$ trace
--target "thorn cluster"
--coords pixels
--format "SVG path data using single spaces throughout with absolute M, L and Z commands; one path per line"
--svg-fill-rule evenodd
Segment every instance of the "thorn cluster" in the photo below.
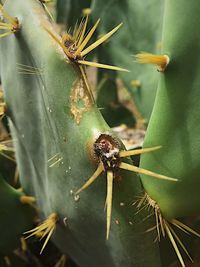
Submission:
M 112 202 L 113 183 L 113 179 L 116 178 L 121 168 L 122 169 L 131 171 L 160 179 L 166 180 L 174 182 L 179 181 L 175 178 L 169 177 L 164 175 L 158 174 L 154 172 L 146 170 L 130 164 L 121 161 L 123 158 L 145 153 L 151 152 L 161 148 L 161 146 L 154 147 L 134 150 L 128 151 L 122 150 L 121 152 L 119 145 L 111 135 L 105 134 L 101 134 L 94 144 L 94 153 L 99 161 L 98 167 L 92 176 L 88 180 L 76 193 L 76 195 L 80 193 L 87 188 L 96 180 L 98 176 L 100 176 L 102 172 L 105 172 L 107 176 L 107 193 L 105 207 L 106 207 L 107 215 L 106 240 L 109 236 L 111 222 Z
M 200 234 L 199 234 L 195 231 L 181 222 L 175 219 L 168 220 L 164 218 L 158 204 L 146 193 L 145 194 L 139 201 L 137 206 L 140 210 L 144 208 L 151 209 L 153 209 L 155 216 L 156 221 L 156 225 L 146 231 L 149 232 L 156 229 L 157 233 L 157 238 L 155 239 L 159 241 L 161 240 L 161 236 L 166 237 L 167 235 L 174 249 L 182 267 L 186 267 L 179 249 L 178 246 L 179 245 L 187 255 L 192 262 L 194 262 L 193 261 L 190 255 L 182 242 L 178 236 L 173 228 L 173 226 L 177 227 L 179 229 L 188 234 L 193 234 L 199 237 L 200 237 Z

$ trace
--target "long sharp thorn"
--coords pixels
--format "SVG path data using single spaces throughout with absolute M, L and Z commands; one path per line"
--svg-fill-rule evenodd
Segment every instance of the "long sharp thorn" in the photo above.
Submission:
M 87 15 L 84 23 L 83 30 L 82 29 L 81 33 L 78 43 L 78 48 L 80 46 L 83 40 L 85 34 L 88 21 L 88 15 Z
M 12 27 L 12 24 L 8 23 L 0 22 L 0 25 L 3 26 Z
M 0 33 L 0 38 L 7 36 L 11 34 L 13 34 L 13 32 L 11 31 L 5 33 L 1 34 Z
M 112 201 L 113 185 L 113 173 L 110 171 L 108 171 L 107 174 L 107 195 L 106 199 L 107 205 L 107 223 L 106 234 L 106 238 L 108 241 L 110 230 L 111 221 L 112 205 Z
M 121 23 L 112 30 L 103 36 L 99 39 L 84 50 L 83 51 L 81 50 L 82 51 L 81 54 L 82 57 L 89 53 L 90 52 L 98 46 L 104 42 L 108 39 L 121 27 L 123 23 Z
M 0 25 L 0 29 L 11 30 L 12 30 L 12 27 L 11 27 L 4 25 Z
M 122 169 L 128 170 L 131 171 L 153 177 L 160 179 L 176 182 L 179 181 L 178 179 L 170 177 L 164 175 L 158 174 L 154 172 L 140 168 L 123 162 L 118 166 Z
M 107 196 L 105 201 L 104 208 L 104 213 L 106 211 L 107 205 Z
M 75 193 L 76 195 L 80 193 L 91 185 L 97 178 L 102 172 L 104 170 L 103 168 L 103 164 L 100 163 L 96 171 L 95 172 L 83 186 Z
M 71 55 L 69 51 L 68 50 L 60 40 L 47 28 L 44 26 L 44 28 L 47 32 L 60 46 L 68 57 L 71 58 Z
M 160 241 L 160 230 L 159 225 L 158 212 L 156 209 L 155 211 L 156 222 L 156 226 L 158 237 L 158 241 Z
M 196 235 L 198 237 L 200 237 L 200 234 L 195 231 L 186 225 L 175 219 L 171 220 L 171 223 L 177 227 L 180 226 L 182 228 L 189 233 Z
M 121 151 L 120 153 L 120 157 L 125 157 L 141 154 L 151 152 L 157 150 L 161 148 L 161 146 L 155 146 L 157 147 L 147 148 L 138 149 L 127 151 Z
M 166 232 L 173 246 L 178 258 L 180 262 L 182 267 L 186 267 L 180 252 L 175 241 L 171 232 L 166 221 L 164 221 L 164 225 L 165 225 Z
M 45 4 L 43 5 L 45 10 L 53 22 L 55 22 L 55 21 L 52 14 L 51 13 L 46 5 Z
M 55 229 L 55 227 L 53 227 L 49 233 L 46 239 L 45 240 L 45 241 L 40 252 L 41 255 L 48 242 Z
M 118 71 L 122 71 L 129 72 L 129 70 L 115 66 L 104 64 L 94 62 L 82 60 L 78 60 L 78 63 L 84 65 L 95 67 L 100 68 L 113 70 Z
M 186 254 L 191 261 L 192 263 L 193 261 L 193 260 L 186 248 L 182 242 L 173 229 L 169 224 L 168 227 L 169 227 L 172 234 L 172 236 L 173 234 L 175 238 Z
M 80 53 L 84 48 L 87 44 L 91 38 L 98 25 L 100 21 L 100 19 L 98 19 L 94 26 L 92 28 L 87 35 L 81 44 L 78 48 L 74 55 L 76 56 L 80 54 Z
M 161 231 L 164 238 L 165 236 L 165 229 L 163 223 L 163 219 L 161 214 L 159 211 L 159 216 L 158 214 L 161 228 Z
M 94 101 L 94 98 L 92 92 L 88 83 L 86 74 L 83 66 L 79 66 L 83 79 L 84 82 L 89 93 L 92 100 Z
M 15 18 L 14 18 L 7 14 L 9 13 L 5 12 L 5 10 L 4 10 L 2 5 L 0 3 L 0 12 L 2 13 L 3 17 L 4 17 L 10 21 L 11 23 L 15 23 Z

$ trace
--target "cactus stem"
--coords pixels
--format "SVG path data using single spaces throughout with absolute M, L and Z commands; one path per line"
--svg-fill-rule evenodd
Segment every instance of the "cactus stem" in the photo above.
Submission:
M 121 162 L 119 166 L 119 168 L 134 172 L 143 174 L 149 176 L 154 177 L 160 179 L 176 182 L 179 181 L 178 179 L 170 177 L 164 175 L 158 174 L 154 172 L 140 168 L 123 162 Z
M 140 209 L 144 207 L 150 209 L 148 208 L 152 208 L 154 211 L 156 219 L 156 225 L 146 231 L 149 232 L 156 229 L 157 229 L 157 236 L 156 240 L 160 241 L 161 233 L 164 238 L 167 235 L 175 251 L 180 262 L 182 267 L 185 267 L 185 264 L 183 260 L 182 256 L 178 247 L 177 242 L 187 255 L 189 259 L 193 262 L 193 261 L 190 255 L 182 242 L 175 232 L 171 225 L 173 225 L 188 234 L 190 233 L 200 237 L 200 234 L 195 231 L 181 222 L 175 219 L 167 220 L 164 218 L 158 205 L 146 192 L 143 197 L 140 200 L 137 206 Z
M 40 240 L 46 237 L 45 241 L 40 252 L 40 254 L 42 253 L 52 235 L 55 230 L 57 222 L 58 222 L 58 215 L 55 213 L 53 213 L 48 216 L 48 217 L 43 223 L 31 230 L 25 232 L 24 234 L 29 234 L 25 239 L 29 238 L 33 236 L 41 236 Z
M 23 204 L 33 205 L 31 204 L 35 203 L 36 200 L 35 197 L 29 196 L 21 196 L 20 198 L 20 202 Z
M 164 72 L 166 68 L 169 63 L 170 60 L 168 56 L 166 55 L 157 55 L 145 52 L 143 52 L 135 55 L 136 61 L 137 62 L 141 64 L 153 64 L 158 66 L 159 67 L 158 71 L 163 72 Z
M 4 6 L 0 4 L 0 13 L 1 13 L 3 17 L 7 22 L 1 22 L 0 25 L 0 29 L 9 30 L 9 31 L 2 34 L 0 34 L 0 38 L 4 37 L 17 32 L 18 30 L 19 32 L 20 26 L 18 19 L 15 17 L 13 17 L 8 14 L 5 11 L 3 7 Z

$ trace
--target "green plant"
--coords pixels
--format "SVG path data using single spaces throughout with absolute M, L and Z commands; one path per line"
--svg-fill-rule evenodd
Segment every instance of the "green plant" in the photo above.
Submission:
M 121 24 L 89 45 L 89 43 L 99 23 L 99 19 L 87 34 L 88 14 L 75 29 L 72 34 L 66 33 L 61 36 L 57 34 L 47 11 L 47 1 L 25 0 L 8 1 L 1 9 L 4 19 L 1 23 L 2 30 L 6 30 L 1 36 L 0 48 L 2 85 L 5 93 L 6 108 L 5 112 L 9 119 L 16 150 L 16 157 L 20 174 L 20 181 L 27 196 L 20 195 L 20 209 L 23 201 L 29 210 L 35 200 L 38 208 L 39 225 L 28 228 L 19 222 L 19 233 L 24 232 L 26 239 L 33 236 L 43 239 L 41 254 L 52 236 L 53 241 L 62 253 L 69 255 L 79 266 L 113 266 L 160 267 L 158 244 L 153 242 L 156 237 L 155 228 L 160 240 L 160 233 L 169 235 L 182 266 L 185 265 L 174 239 L 178 241 L 179 245 L 185 250 L 182 243 L 169 223 L 173 224 L 187 232 L 198 234 L 175 218 L 190 214 L 186 212 L 177 213 L 169 196 L 170 191 L 183 190 L 182 172 L 174 172 L 174 165 L 169 164 L 169 169 L 163 167 L 165 162 L 166 136 L 173 127 L 161 132 L 161 136 L 156 135 L 154 121 L 159 125 L 170 125 L 172 113 L 170 109 L 165 112 L 165 124 L 160 121 L 160 116 L 155 110 L 159 101 L 157 100 L 145 142 L 145 148 L 127 151 L 122 143 L 107 125 L 95 103 L 86 72 L 86 65 L 118 71 L 128 71 L 119 67 L 85 60 L 85 56 L 109 38 L 120 28 Z M 165 53 L 169 57 L 144 54 L 137 56 L 143 64 L 148 57 L 151 63 L 153 59 L 161 67 L 162 75 L 169 76 L 169 84 L 173 83 L 173 74 L 169 71 L 174 62 L 169 45 Z M 143 154 L 140 168 L 134 165 L 130 156 Z M 155 212 L 155 218 L 149 210 L 142 205 L 153 208 Z M 166 86 L 165 77 L 160 86 Z M 9 217 L 5 216 L 5 222 L 9 222 Z M 198 203 L 195 198 L 190 204 Z M 165 12 L 170 13 L 167 4 Z M 162 95 L 159 90 L 157 99 Z M 171 175 L 171 178 L 159 173 Z M 157 225 L 152 228 L 155 220 Z M 177 121 L 174 116 L 174 126 Z M 106 215 L 102 212 L 106 209 Z M 166 100 L 165 96 L 160 99 Z
M 148 128 L 145 140 L 144 146 L 156 144 L 162 144 L 162 151 L 157 151 L 153 154 L 143 155 L 141 159 L 141 166 L 145 168 L 152 167 L 154 171 L 165 173 L 167 171 L 172 175 L 179 178 L 180 182 L 173 184 L 165 182 L 165 185 L 158 180 L 154 179 L 150 183 L 148 178 L 142 175 L 141 177 L 145 190 L 154 202 L 153 206 L 157 205 L 156 208 L 160 214 L 170 222 L 183 230 L 195 233 L 184 225 L 176 222 L 175 218 L 194 215 L 198 215 L 200 211 L 199 190 L 199 159 L 198 155 L 199 151 L 199 140 L 198 127 L 196 124 L 199 114 L 199 106 L 198 102 L 199 96 L 199 86 L 198 63 L 197 56 L 199 52 L 199 46 L 200 32 L 193 26 L 199 23 L 199 5 L 194 1 L 189 2 L 185 1 L 180 1 L 172 2 L 167 0 L 165 4 L 165 17 L 163 31 L 163 45 L 162 52 L 167 55 L 169 59 L 164 56 L 162 62 L 167 61 L 162 70 L 161 76 L 153 112 Z M 145 61 L 152 61 L 148 54 L 141 54 L 138 59 Z M 167 222 L 167 234 L 171 235 L 174 239 L 180 243 L 173 231 L 169 234 L 169 225 Z M 179 252 L 177 252 L 183 267 L 185 266 Z M 182 18 L 177 21 L 177 17 Z M 159 59 L 156 55 L 154 58 Z M 188 33 L 185 39 L 186 32 Z
M 55 228 L 53 237 L 54 241 L 63 253 L 68 253 L 80 266 L 119 266 L 123 265 L 131 266 L 137 262 L 142 266 L 149 266 L 149 261 L 159 266 L 159 260 L 156 243 L 152 247 L 153 233 L 143 236 L 145 243 L 140 245 L 141 234 L 151 225 L 152 218 L 146 219 L 142 225 L 138 222 L 147 216 L 147 211 L 143 212 L 135 218 L 136 207 L 132 206 L 135 196 L 140 194 L 142 190 L 139 178 L 132 174 L 122 172 L 123 179 L 115 182 L 112 217 L 112 230 L 110 239 L 106 241 L 106 217 L 103 213 L 106 192 L 106 182 L 104 176 L 78 198 L 74 193 L 84 184 L 84 178 L 89 177 L 94 172 L 95 166 L 93 146 L 98 137 L 102 134 L 115 138 L 96 107 L 91 96 L 83 68 L 79 68 L 79 63 L 66 57 L 67 50 L 61 42 L 59 37 L 54 31 L 39 2 L 31 0 L 27 1 L 18 0 L 14 2 L 6 2 L 5 10 L 14 17 L 19 18 L 19 29 L 17 34 L 1 40 L 1 59 L 2 65 L 9 64 L 9 71 L 4 67 L 1 72 L 7 107 L 7 113 L 9 117 L 16 148 L 16 155 L 20 172 L 20 179 L 24 189 L 29 194 L 35 196 L 42 220 L 47 219 L 45 226 L 41 224 L 39 233 L 47 234 L 47 241 Z M 148 256 L 141 261 L 141 256 L 148 245 Z M 52 225 L 52 216 L 55 212 L 57 216 Z M 135 223 L 134 234 L 132 229 L 133 219 Z M 119 142 L 119 148 L 123 148 Z M 38 233 L 37 228 L 33 232 Z M 108 226 L 110 220 L 107 218 Z

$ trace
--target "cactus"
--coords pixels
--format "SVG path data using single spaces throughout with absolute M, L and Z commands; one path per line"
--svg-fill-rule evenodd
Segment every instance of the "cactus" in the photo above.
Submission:
M 101 82 L 99 84 L 97 91 L 97 97 L 96 102 L 104 118 L 111 128 L 112 127 L 117 126 L 121 124 L 125 124 L 128 126 L 133 127 L 135 124 L 135 122 L 133 114 L 124 104 L 119 97 L 119 93 L 120 87 L 119 89 L 114 79 L 102 78 Z
M 122 55 L 114 51 L 120 51 L 120 42 L 115 46 L 110 42 L 111 58 L 104 57 L 103 63 L 88 61 L 85 57 L 100 45 L 109 39 L 122 25 L 119 20 L 113 29 L 95 41 L 92 40 L 99 24 L 99 18 L 88 32 L 87 29 L 89 21 L 88 10 L 78 26 L 72 31 L 59 36 L 54 29 L 53 19 L 48 7 L 49 0 L 8 0 L 0 9 L 2 14 L 0 39 L 1 75 L 2 83 L 5 94 L 5 102 L 1 101 L 0 116 L 8 115 L 16 151 L 16 156 L 23 193 L 13 188 L 1 178 L 0 195 L 3 205 L 0 209 L 6 215 L 0 223 L 0 228 L 4 229 L 11 219 L 18 222 L 11 232 L 11 240 L 5 240 L 6 246 L 0 246 L 0 261 L 9 264 L 8 254 L 19 245 L 19 239 L 23 232 L 26 239 L 36 236 L 41 240 L 41 254 L 46 247 L 51 238 L 61 252 L 68 255 L 80 266 L 113 266 L 160 267 L 158 244 L 153 242 L 156 237 L 160 241 L 161 235 L 168 236 L 183 267 L 185 263 L 178 247 L 182 248 L 191 259 L 183 243 L 173 228 L 173 225 L 185 232 L 200 236 L 197 232 L 179 221 L 178 217 L 199 213 L 197 190 L 192 189 L 197 182 L 198 162 L 197 152 L 194 148 L 198 139 L 196 130 L 188 137 L 192 152 L 184 157 L 180 157 L 186 137 L 183 133 L 188 125 L 193 126 L 198 108 L 196 100 L 198 96 L 196 83 L 192 84 L 187 103 L 191 105 L 191 115 L 181 110 L 176 110 L 175 105 L 181 97 L 182 92 L 179 88 L 179 83 L 186 94 L 188 83 L 184 81 L 187 71 L 194 79 L 194 75 L 186 65 L 182 66 L 182 57 L 189 63 L 192 54 L 191 50 L 192 38 L 180 46 L 183 33 L 180 22 L 174 28 L 173 38 L 168 37 L 176 17 L 177 4 L 166 0 L 163 48 L 163 56 L 143 52 L 135 56 L 140 63 L 151 63 L 157 65 L 160 74 L 153 76 L 153 81 L 155 76 L 162 75 L 155 106 L 145 141 L 145 148 L 128 151 L 106 123 L 96 105 L 85 68 L 89 66 L 125 73 L 118 75 L 125 80 L 125 84 L 129 87 L 131 74 L 124 68 L 107 64 L 107 58 L 109 63 L 117 62 Z M 186 2 L 187 15 L 185 21 L 188 30 L 197 17 L 187 24 L 188 19 L 194 11 L 198 10 L 196 2 L 192 7 Z M 118 18 L 126 11 L 133 11 L 132 3 L 126 0 Z M 135 166 L 130 157 L 142 154 L 141 167 Z M 147 95 L 142 81 L 135 79 L 131 83 L 142 90 L 142 94 Z M 0 143 L 0 152 L 9 157 L 9 148 L 5 143 Z M 40 222 L 35 226 L 31 225 L 34 221 L 33 205 L 38 211 Z M 185 186 L 194 197 L 189 200 L 184 197 Z M 127 53 L 123 54 L 122 67 L 133 65 L 127 63 Z M 150 67 L 144 77 L 145 82 L 154 69 Z M 73 23 L 75 18 L 72 11 L 66 19 Z M 93 1 L 94 17 L 98 9 L 97 2 Z M 158 23 L 158 16 L 152 24 L 152 30 Z M 152 38 L 153 44 L 159 34 L 158 30 Z M 148 117 L 150 113 L 149 106 L 144 112 Z M 67 258 L 63 255 L 56 266 Z M 142 8 L 139 2 L 134 10 Z M 159 117 L 163 113 L 163 122 Z M 180 166 L 186 160 L 186 166 Z M 103 21 L 104 28 L 107 23 Z M 170 141 L 165 137 L 170 136 Z
M 147 122 L 149 120 L 153 106 L 156 92 L 159 75 L 149 66 L 141 66 L 135 63 L 133 55 L 141 51 L 146 51 L 159 52 L 161 44 L 161 37 L 163 10 L 163 1 L 152 0 L 150 1 L 136 1 L 132 0 L 118 1 L 101 1 L 93 0 L 91 6 L 93 19 L 97 19 L 100 15 L 102 22 L 100 26 L 99 34 L 103 34 L 114 22 L 120 20 L 124 22 L 123 31 L 117 35 L 117 37 L 112 39 L 107 46 L 100 48 L 98 55 L 100 61 L 107 59 L 107 62 L 114 64 L 121 64 L 125 66 L 130 70 L 129 74 L 119 72 L 118 77 L 124 82 L 125 86 L 135 101 L 143 118 Z M 116 16 L 109 16 L 111 11 Z
M 74 27 L 74 26 L 77 22 L 77 18 L 79 18 L 79 16 L 85 12 L 82 12 L 86 9 L 90 9 L 91 1 L 92 0 L 84 0 L 80 1 L 76 0 L 57 0 L 56 6 L 57 12 L 56 20 L 58 23 L 62 23 L 67 25 L 69 30 L 70 27 Z
M 7 184 L 0 175 L 0 199 L 1 203 L 0 214 L 1 219 L 0 224 L 1 237 L 0 248 L 0 255 L 6 255 L 10 253 L 19 246 L 20 242 L 20 238 L 22 237 L 23 232 L 31 227 L 33 219 L 34 213 L 33 208 L 29 205 L 27 205 L 27 201 L 25 200 L 26 196 L 22 192 L 18 191 Z
M 166 224 L 166 232 L 172 241 L 174 243 L 174 239 L 183 247 L 176 237 L 176 235 L 168 222 L 188 232 L 199 235 L 188 227 L 179 222 L 176 218 L 192 215 L 198 215 L 200 211 L 199 188 L 198 186 L 199 182 L 199 138 L 198 127 L 196 123 L 198 117 L 199 103 L 198 105 L 199 93 L 199 86 L 198 63 L 196 55 L 200 52 L 199 42 L 200 36 L 199 30 L 193 25 L 197 25 L 199 21 L 199 5 L 194 1 L 178 1 L 174 2 L 166 0 L 165 9 L 165 16 L 163 32 L 163 62 L 166 61 L 166 54 L 169 59 L 163 66 L 157 94 L 152 116 L 149 124 L 145 141 L 145 146 L 156 144 L 162 144 L 162 151 L 157 151 L 153 154 L 143 155 L 141 159 L 141 166 L 145 168 L 151 167 L 155 170 L 162 173 L 166 172 L 178 178 L 181 181 L 175 184 L 166 182 L 165 185 L 158 180 L 154 179 L 150 183 L 148 178 L 143 175 L 141 177 L 144 187 L 151 199 L 152 206 L 165 218 Z M 139 60 L 153 62 L 152 57 L 147 54 L 141 54 L 137 56 Z M 185 265 L 176 245 L 177 244 L 173 244 L 183 267 Z M 176 19 L 181 16 L 180 20 Z M 184 16 L 180 15 L 184 12 Z M 187 32 L 187 39 L 185 37 Z
M 94 145 L 100 136 L 105 135 L 118 144 L 117 149 L 124 150 L 122 145 L 112 133 L 100 114 L 93 101 L 84 68 L 78 65 L 82 63 L 80 57 L 76 58 L 69 51 L 60 38 L 55 32 L 39 2 L 32 0 L 6 1 L 5 9 L 12 16 L 18 18 L 20 27 L 19 32 L 1 40 L 1 52 L 2 80 L 7 107 L 7 113 L 9 117 L 16 148 L 16 155 L 20 173 L 20 179 L 24 189 L 29 195 L 34 195 L 40 210 L 40 215 L 43 222 L 27 234 L 43 235 L 46 239 L 43 244 L 42 250 L 51 236 L 60 250 L 69 255 L 81 266 L 148 266 L 152 265 L 159 266 L 158 245 L 153 243 L 154 233 L 144 233 L 151 225 L 153 218 L 146 218 L 148 212 L 144 211 L 135 217 L 136 207 L 132 206 L 135 196 L 141 194 L 142 189 L 138 176 L 124 171 L 120 171 L 122 179 L 115 179 L 113 193 L 113 206 L 111 201 L 112 193 L 108 186 L 107 211 L 107 238 L 110 231 L 110 238 L 106 242 L 106 217 L 103 212 L 106 193 L 106 181 L 103 175 L 83 193 L 78 197 L 75 193 L 84 183 L 85 179 L 91 176 L 98 164 L 98 157 L 94 158 Z M 128 158 L 125 164 L 132 162 Z M 145 259 L 141 256 L 146 253 Z M 144 219 L 144 223 L 138 223 Z M 106 36 L 107 38 L 113 31 Z M 143 240 L 141 244 L 141 235 Z
M 141 166 L 145 167 L 152 166 L 154 170 L 164 173 L 169 169 L 171 175 L 179 178 L 181 182 L 171 187 L 171 183 L 167 183 L 164 189 L 157 179 L 149 185 L 147 178 L 143 177 L 143 183 L 147 191 L 158 203 L 166 217 L 170 218 L 198 214 L 199 210 L 199 191 L 197 186 L 198 182 L 199 163 L 198 156 L 198 144 L 199 140 L 197 127 L 194 127 L 198 112 L 198 104 L 195 99 L 198 99 L 198 75 L 195 76 L 194 70 L 197 68 L 196 61 L 196 57 L 192 56 L 198 53 L 199 45 L 192 49 L 195 38 L 200 38 L 199 33 L 191 32 L 191 37 L 183 43 L 178 40 L 184 35 L 186 30 L 189 31 L 198 20 L 198 12 L 194 12 L 198 6 L 195 2 L 188 4 L 185 0 L 185 5 L 181 6 L 179 12 L 186 8 L 187 12 L 180 23 L 173 23 L 178 14 L 174 9 L 181 4 L 177 1 L 174 5 L 169 1 L 166 1 L 165 13 L 166 13 L 164 26 L 163 45 L 163 52 L 169 56 L 170 62 L 163 74 L 161 76 L 158 92 L 154 109 L 145 140 L 145 146 L 149 146 L 149 144 L 162 144 L 162 151 L 157 151 L 153 154 L 146 155 L 142 156 Z M 188 24 L 188 19 L 192 13 L 194 18 Z M 187 187 L 187 194 L 193 197 L 186 198 L 184 193 Z M 191 134 L 187 134 L 186 129 L 192 129 Z M 190 72 L 190 65 L 195 66 Z M 154 127 L 159 124 L 159 131 Z M 162 198 L 160 198 L 160 193 L 162 188 Z M 184 103 L 179 101 L 184 98 Z M 174 193 L 169 196 L 170 192 Z M 189 111 L 186 111 L 186 106 Z

